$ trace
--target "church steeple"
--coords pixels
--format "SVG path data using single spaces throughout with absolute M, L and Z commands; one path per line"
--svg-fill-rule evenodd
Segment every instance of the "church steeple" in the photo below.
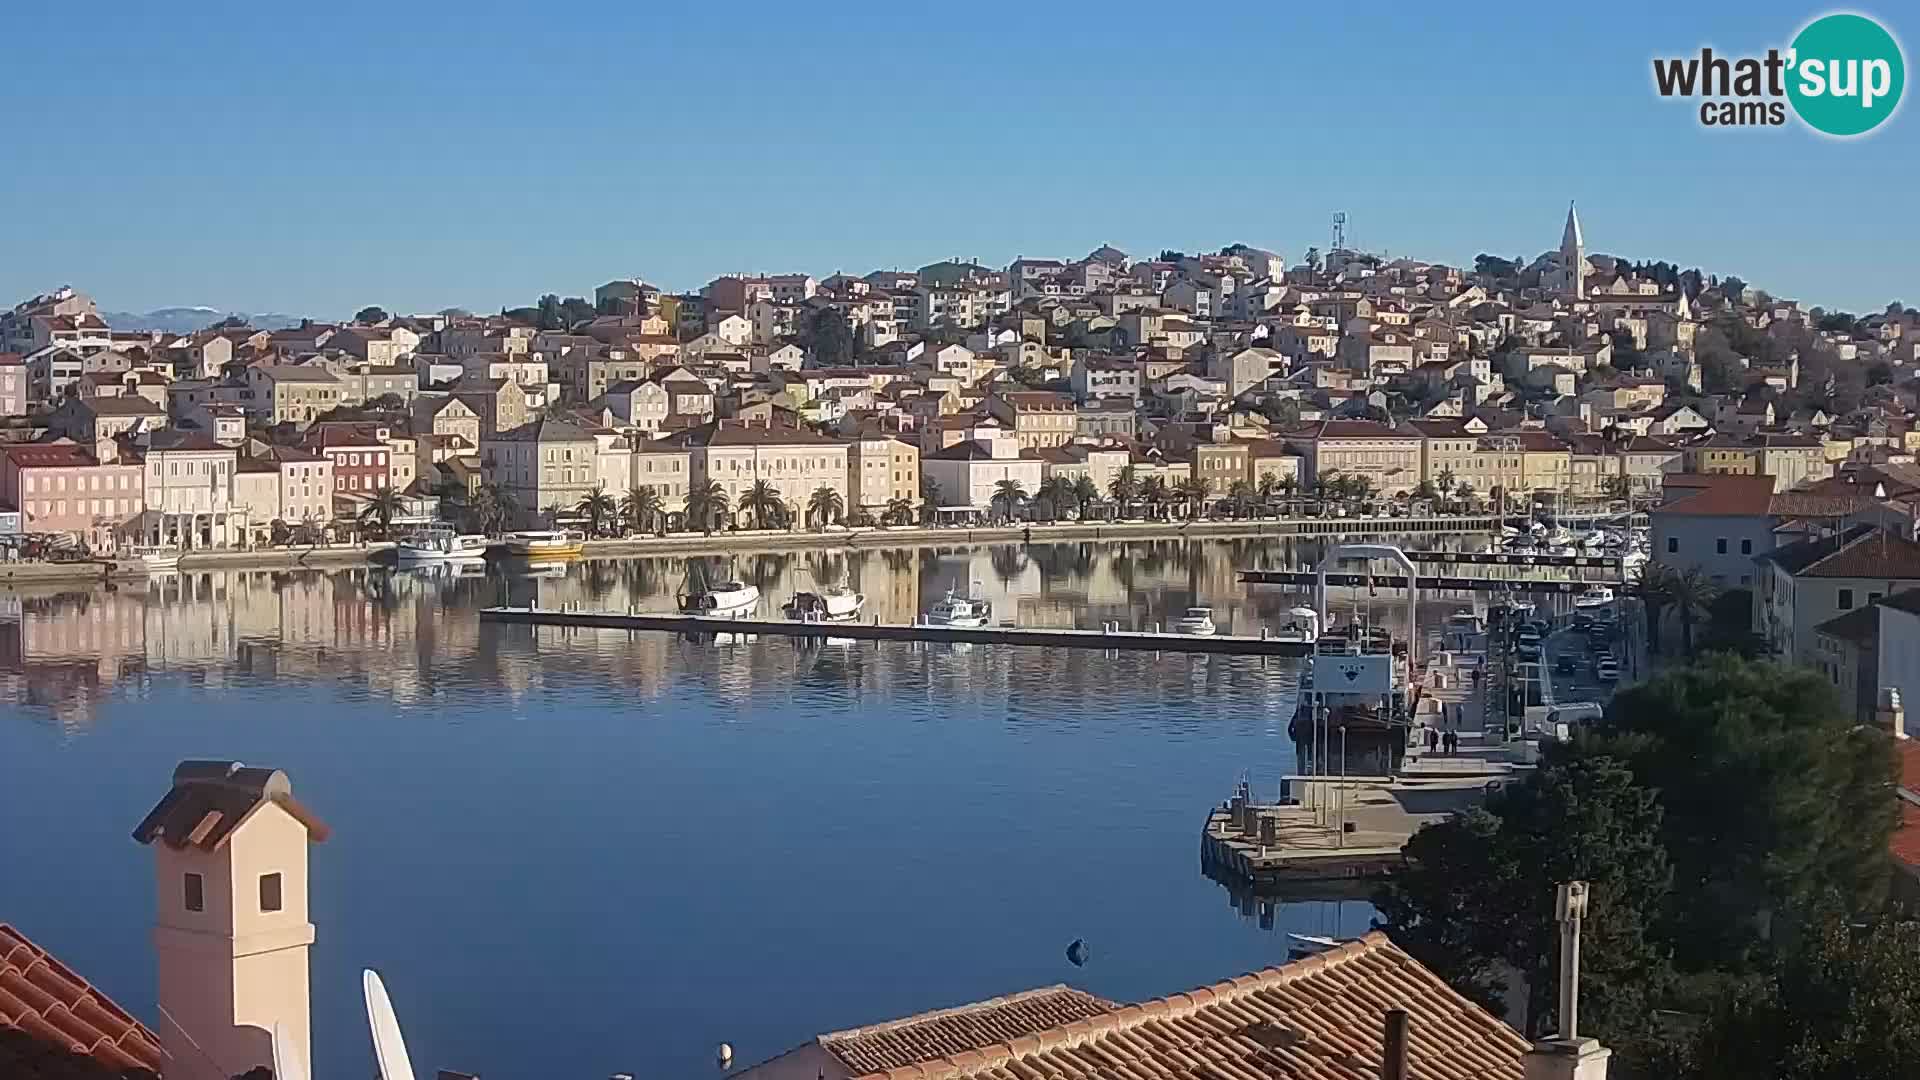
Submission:
M 1584 240 L 1574 204 L 1570 201 L 1560 247 L 1562 269 L 1566 273 L 1568 293 L 1575 299 L 1584 299 L 1584 289 L 1587 270 L 1584 254 Z

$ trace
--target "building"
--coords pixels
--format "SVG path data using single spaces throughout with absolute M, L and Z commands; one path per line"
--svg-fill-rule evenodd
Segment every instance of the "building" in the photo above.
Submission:
M 64 441 L 49 443 L 23 444 L 0 447 L 0 505 L 20 512 L 20 531 L 29 534 L 73 536 L 94 552 L 113 552 L 122 526 L 139 515 L 143 506 L 143 467 L 137 462 L 122 462 L 110 456 L 102 462 L 93 447 Z M 108 442 L 103 446 L 111 456 L 114 445 Z
M 849 442 L 847 504 L 849 513 L 859 507 L 877 520 L 893 500 L 900 499 L 918 503 L 920 491 L 920 452 L 917 445 L 886 434 L 856 436 Z
M 1141 393 L 1141 382 L 1139 366 L 1131 357 L 1088 354 L 1079 357 L 1074 361 L 1070 373 L 1070 380 L 1074 394 L 1080 402 L 1085 403 L 1107 399 L 1119 399 L 1131 404 L 1138 404 Z
M 285 772 L 226 761 L 185 761 L 174 770 L 172 786 L 134 830 L 134 838 L 153 849 L 157 910 L 153 932 L 160 1010 L 170 1022 L 162 1027 L 166 1080 L 222 1080 L 274 1065 L 273 1038 L 286 1039 L 300 1062 L 311 1062 L 309 950 L 316 937 L 308 909 L 308 845 L 326 840 L 329 829 L 295 799 Z
M 326 455 L 288 446 L 269 446 L 259 456 L 241 460 L 242 470 L 270 468 L 276 473 L 276 503 L 271 513 L 264 518 L 256 518 L 254 523 L 279 521 L 288 525 L 307 524 L 323 524 L 334 518 L 333 499 L 336 489 L 333 471 L 333 459 Z
M 329 425 L 317 426 L 303 442 L 302 449 L 329 461 L 334 494 L 367 496 L 391 486 L 391 450 L 384 440 L 384 429 L 365 430 L 361 425 Z
M 1202 1075 L 1240 1078 L 1366 1080 L 1382 1076 L 1571 1080 L 1605 1080 L 1607 1051 L 1589 1041 L 1578 1056 L 1552 1043 L 1536 1049 L 1500 1019 L 1464 998 L 1377 931 L 1309 958 L 1138 1004 L 1119 1005 L 1061 984 L 818 1036 L 783 1054 L 737 1073 L 739 1080 L 904 1080 L 999 1080 L 1046 1077 L 1067 1080 L 1114 1077 L 1160 1080 Z M 1406 1010 L 1412 1034 L 1405 1064 L 1398 1072 L 1381 1067 L 1388 1008 Z
M 796 518 L 804 514 L 814 492 L 823 487 L 834 489 L 850 512 L 854 504 L 850 499 L 849 444 L 805 429 L 775 423 L 770 417 L 752 420 L 713 420 L 663 439 L 664 444 L 689 451 L 693 487 L 716 482 L 737 511 L 742 497 L 759 481 L 769 482 Z
M 1653 559 L 1676 570 L 1698 570 L 1723 588 L 1751 588 L 1764 572 L 1754 561 L 1775 551 L 1788 524 L 1832 531 L 1860 524 L 1879 524 L 1904 532 L 1912 527 L 1903 512 L 1864 493 L 1774 492 L 1772 478 L 1752 475 L 1675 473 L 1667 477 L 1666 501 L 1649 509 Z
M 1810 663 L 1831 681 L 1843 706 L 1862 723 L 1871 721 L 1879 699 L 1878 663 L 1880 658 L 1878 640 L 1882 611 L 1880 603 L 1857 608 L 1814 627 L 1814 648 Z
M 1317 486 L 1333 475 L 1366 477 L 1382 496 L 1411 491 L 1421 480 L 1423 437 L 1418 431 L 1394 429 L 1383 423 L 1367 420 L 1324 420 L 1285 436 L 1285 441 L 1302 455 L 1301 480 Z
M 1012 430 L 1022 449 L 1037 449 L 1061 446 L 1073 440 L 1077 433 L 1076 411 L 1073 399 L 1065 395 L 1044 391 L 998 391 L 988 397 L 987 404 L 990 415 Z
M 316 365 L 275 365 L 261 364 L 247 368 L 239 398 L 243 409 L 269 423 L 290 422 L 303 425 L 344 403 L 344 391 L 339 379 L 332 372 Z
M 0 353 L 0 417 L 18 416 L 26 413 L 28 398 L 28 380 L 27 369 L 22 356 L 17 353 Z
M 1760 629 L 1779 656 L 1787 662 L 1816 663 L 1816 627 L 1843 614 L 1920 586 L 1920 543 L 1874 525 L 1855 525 L 1831 536 L 1819 537 L 1788 545 L 1760 557 L 1758 609 Z
M 1877 637 L 1876 683 L 1878 687 L 1895 689 L 1903 702 L 1920 702 L 1920 592 L 1908 591 L 1887 596 L 1877 605 L 1880 615 Z M 1915 802 L 1908 814 L 1920 814 L 1920 802 Z
M 924 478 L 938 487 L 941 507 L 947 509 L 968 509 L 985 513 L 991 510 L 993 498 L 1001 481 L 1015 481 L 1029 497 L 1038 491 L 1044 472 L 1044 465 L 1039 452 L 1022 447 L 1015 433 L 990 425 L 979 425 L 968 431 L 962 440 L 921 457 L 921 471 Z
M 554 509 L 571 512 L 582 500 L 603 489 L 597 468 L 598 444 L 593 432 L 577 424 L 554 418 L 542 418 L 505 432 L 482 436 L 479 453 L 486 478 L 504 491 L 517 507 L 516 524 L 522 526 L 543 524 L 545 512 Z
M 1227 383 L 1228 396 L 1236 398 L 1249 391 L 1264 385 L 1267 379 L 1274 374 L 1284 374 L 1287 369 L 1287 360 L 1281 353 L 1267 347 L 1253 347 L 1230 352 L 1217 352 L 1207 365 L 1206 375 Z

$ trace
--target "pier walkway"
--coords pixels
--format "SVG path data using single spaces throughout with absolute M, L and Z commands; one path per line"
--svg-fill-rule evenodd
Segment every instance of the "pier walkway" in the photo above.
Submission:
M 975 627 L 867 622 L 809 622 L 761 618 L 718 618 L 664 613 L 618 612 L 518 607 L 492 607 L 481 610 L 480 621 L 504 624 L 679 633 L 691 635 L 774 636 L 804 639 L 839 639 L 1011 645 L 1061 648 L 1291 657 L 1301 657 L 1312 651 L 1309 643 L 1262 636 L 1213 635 L 1205 636 L 1120 629 L 1118 622 L 1098 630 L 1017 627 L 1009 624 Z

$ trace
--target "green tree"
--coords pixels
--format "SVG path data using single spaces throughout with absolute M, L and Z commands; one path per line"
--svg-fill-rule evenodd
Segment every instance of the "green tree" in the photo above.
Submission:
M 1047 520 L 1057 520 L 1074 506 L 1073 483 L 1064 476 L 1054 475 L 1044 479 L 1034 497 L 1036 510 L 1043 507 Z
M 814 490 L 809 498 L 807 510 L 807 517 L 821 526 L 837 522 L 844 516 L 845 508 L 844 498 L 837 489 L 823 484 Z
M 777 488 L 767 480 L 756 480 L 742 497 L 738 509 L 743 513 L 752 515 L 756 529 L 779 528 L 785 515 L 785 507 Z
M 652 532 L 664 516 L 664 503 L 659 493 L 649 484 L 631 488 L 621 502 L 620 513 L 629 530 L 638 533 Z
M 1108 494 L 1117 506 L 1121 517 L 1127 517 L 1133 504 L 1140 496 L 1141 491 L 1136 469 L 1131 464 L 1122 467 L 1108 485 Z
M 1889 739 L 1877 730 L 1857 727 L 1822 675 L 1810 669 L 1791 668 L 1717 654 L 1620 692 L 1593 732 L 1591 749 L 1625 761 L 1641 784 L 1660 793 L 1664 816 L 1660 838 L 1676 873 L 1664 931 L 1682 971 L 1749 970 L 1781 926 L 1830 896 L 1849 913 L 1871 911 L 1884 901 L 1888 884 L 1887 844 L 1898 815 L 1888 794 L 1896 775 Z
M 1140 498 L 1147 505 L 1150 517 L 1156 518 L 1160 517 L 1160 509 L 1172 498 L 1170 490 L 1163 477 L 1154 474 L 1141 483 Z
M 990 503 L 991 507 L 1002 520 L 1009 521 L 1017 517 L 1030 497 L 1018 479 L 1008 478 L 997 482 Z
M 374 324 L 386 321 L 389 317 L 387 312 L 379 306 L 367 306 L 355 313 L 353 319 L 354 323 L 369 324 Z
M 942 490 L 938 482 L 928 477 L 923 476 L 920 483 L 922 499 L 919 508 L 921 525 L 932 525 L 938 520 L 938 509 L 941 505 Z
M 382 488 L 371 496 L 358 515 L 358 522 L 361 526 L 373 528 L 381 538 L 386 538 L 390 531 L 393 520 L 404 512 L 404 503 L 399 492 L 391 488 Z
M 845 314 L 837 307 L 828 306 L 817 309 L 807 324 L 807 338 L 814 363 L 822 367 L 836 367 L 850 365 L 855 358 L 857 345 L 854 331 Z
M 911 524 L 914 518 L 915 508 L 912 500 L 904 497 L 890 499 L 882 515 L 882 522 L 891 525 L 902 525 Z
M 565 330 L 567 325 L 560 297 L 556 294 L 545 294 L 540 298 L 536 307 L 536 322 L 539 329 L 550 331 Z
M 723 523 L 730 511 L 729 499 L 724 489 L 717 480 L 690 487 L 686 502 L 687 506 L 686 515 L 688 524 L 710 534 Z
M 1253 484 L 1245 479 L 1236 479 L 1230 484 L 1226 494 L 1231 503 L 1234 516 L 1238 518 L 1249 516 L 1253 513 L 1258 501 L 1258 497 Z
M 1684 650 L 1687 655 L 1694 655 L 1695 628 L 1708 614 L 1721 589 L 1697 567 L 1689 567 L 1672 580 L 1671 594 L 1676 616 L 1681 626 Z
M 1663 815 L 1656 799 L 1618 760 L 1553 747 L 1542 769 L 1488 799 L 1486 805 L 1419 830 L 1403 849 L 1404 866 L 1379 889 L 1374 899 L 1383 926 L 1396 942 L 1466 995 L 1500 1011 L 1508 968 L 1525 976 L 1525 1030 L 1536 1036 L 1552 1029 L 1555 1018 L 1558 927 L 1554 919 L 1556 888 L 1562 881 L 1585 880 L 1590 887 L 1582 963 L 1582 1029 L 1594 1031 L 1619 1050 L 1644 1038 L 1650 998 L 1666 985 L 1667 969 L 1660 949 L 1648 936 L 1670 886 L 1671 872 L 1658 840 Z
M 598 490 L 583 498 L 576 506 L 574 512 L 586 518 L 589 536 L 598 537 L 610 532 L 619 515 L 619 508 L 615 499 L 603 490 Z
M 519 511 L 517 500 L 502 486 L 493 482 L 481 483 L 468 501 L 467 510 L 468 527 L 483 534 L 492 535 L 500 533 Z
M 1087 518 L 1091 510 L 1100 503 L 1101 497 L 1098 487 L 1088 475 L 1083 474 L 1075 479 L 1072 484 L 1072 496 L 1082 518 Z
M 1920 924 L 1881 918 L 1856 927 L 1843 917 L 1829 916 L 1815 925 L 1760 984 L 1740 988 L 1710 1016 L 1693 1049 L 1692 1080 L 1909 1080 L 1920 1072 Z

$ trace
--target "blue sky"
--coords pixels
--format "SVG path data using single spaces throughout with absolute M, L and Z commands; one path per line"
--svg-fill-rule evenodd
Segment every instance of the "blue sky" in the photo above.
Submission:
M 1106 241 L 1137 255 L 1246 242 L 1297 255 L 1328 240 L 1330 213 L 1343 209 L 1361 246 L 1462 263 L 1480 251 L 1532 255 L 1555 244 L 1568 198 L 1578 199 L 1591 250 L 1703 266 L 1812 303 L 1868 310 L 1894 299 L 1920 305 L 1920 226 L 1911 195 L 1920 167 L 1920 120 L 1911 104 L 1869 139 L 1831 142 L 1800 128 L 1706 131 L 1689 105 L 1652 94 L 1651 57 L 1779 46 L 1822 8 L 1775 4 L 1402 5 L 1372 17 L 1339 5 L 1017 4 L 551 5 L 418 2 L 374 4 L 95 4 L 78 39 L 71 7 L 31 4 L 7 15 L 8 37 L 48 47 L 10 51 L 0 82 L 7 135 L 0 153 L 0 298 L 72 282 L 112 310 L 193 304 L 340 317 L 369 302 L 400 310 L 495 309 L 633 274 L 681 290 L 728 271 L 863 271 L 962 255 L 1000 266 L 1019 254 L 1075 257 Z M 1900 9 L 1873 10 L 1908 44 Z

